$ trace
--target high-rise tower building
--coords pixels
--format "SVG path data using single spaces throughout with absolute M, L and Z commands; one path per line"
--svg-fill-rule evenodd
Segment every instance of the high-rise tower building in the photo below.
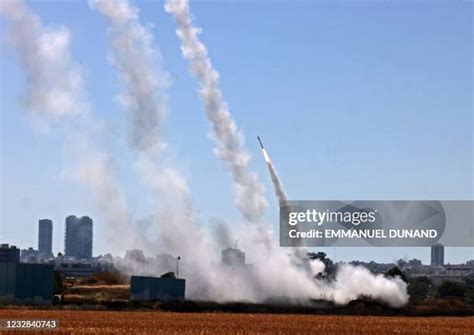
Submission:
M 53 256 L 52 249 L 52 238 L 53 224 L 52 220 L 48 219 L 40 219 L 38 226 L 38 251 L 43 255 L 48 257 Z
M 88 259 L 92 258 L 93 240 L 93 222 L 91 218 L 87 216 L 83 216 L 79 221 L 79 227 L 78 236 L 79 240 L 78 247 L 78 258 L 83 258 Z
M 434 266 L 443 266 L 444 264 L 444 247 L 443 245 L 438 243 L 439 244 L 434 244 L 431 248 L 431 265 Z
M 76 256 L 76 252 L 77 248 L 76 244 L 77 240 L 76 237 L 77 235 L 78 219 L 75 215 L 71 215 L 67 217 L 66 218 L 65 223 L 65 227 L 64 252 L 66 256 Z
M 86 216 L 79 218 L 73 215 L 66 217 L 65 226 L 65 256 L 72 256 L 81 259 L 88 259 L 92 257 L 93 239 L 93 222 L 90 217 Z

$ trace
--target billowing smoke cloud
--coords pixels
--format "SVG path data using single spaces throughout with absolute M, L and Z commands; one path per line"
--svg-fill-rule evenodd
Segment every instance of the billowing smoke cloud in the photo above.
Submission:
M 275 194 L 277 198 L 280 202 L 286 202 L 287 200 L 287 196 L 285 192 L 282 184 L 279 178 L 275 168 L 270 158 L 270 157 L 266 151 L 265 148 L 262 148 L 262 152 L 264 157 L 265 162 L 269 171 Z
M 38 16 L 33 13 L 22 1 L 12 0 L 0 1 L 1 14 L 8 24 L 7 40 L 18 54 L 21 66 L 26 78 L 26 91 L 23 98 L 25 110 L 31 113 L 34 127 L 40 127 L 40 130 L 49 130 L 53 124 L 55 130 L 65 137 L 65 152 L 73 157 L 74 167 L 69 172 L 91 191 L 95 198 L 102 216 L 107 225 L 110 239 L 114 239 L 118 245 L 131 247 L 135 243 L 144 243 L 136 236 L 136 231 L 131 226 L 132 221 L 128 214 L 125 198 L 113 173 L 113 162 L 110 156 L 98 146 L 99 137 L 103 135 L 99 122 L 90 115 L 90 105 L 84 90 L 84 80 L 79 67 L 71 58 L 70 46 L 71 34 L 66 27 L 51 28 L 45 27 Z
M 267 206 L 267 202 L 263 194 L 263 188 L 255 174 L 250 171 L 249 166 L 250 155 L 244 147 L 244 140 L 229 112 L 227 104 L 219 87 L 219 76 L 207 55 L 207 50 L 204 44 L 200 41 L 198 36 L 200 29 L 193 26 L 191 15 L 187 1 L 176 1 L 166 0 L 165 10 L 174 16 L 177 24 L 177 34 L 182 44 L 181 48 L 183 56 L 190 61 L 192 73 L 196 76 L 200 83 L 200 94 L 204 103 L 207 117 L 211 124 L 211 136 L 215 144 L 215 152 L 218 157 L 226 162 L 231 172 L 236 188 L 237 195 L 236 202 L 238 207 L 245 219 L 251 222 L 259 222 L 262 217 Z
M 332 300 L 338 304 L 346 304 L 352 300 L 362 297 L 368 297 L 377 300 L 386 302 L 393 307 L 400 307 L 406 304 L 408 297 L 406 290 L 407 284 L 399 277 L 388 279 L 383 274 L 374 275 L 367 269 L 363 267 L 344 264 L 339 266 L 335 281 L 327 286 L 324 286 L 325 296 L 328 300 Z

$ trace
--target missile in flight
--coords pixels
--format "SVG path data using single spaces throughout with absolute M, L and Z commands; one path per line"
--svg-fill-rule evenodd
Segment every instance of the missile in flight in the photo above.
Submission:
M 257 138 L 259 142 L 262 149 L 264 149 L 264 147 L 259 136 L 257 136 Z

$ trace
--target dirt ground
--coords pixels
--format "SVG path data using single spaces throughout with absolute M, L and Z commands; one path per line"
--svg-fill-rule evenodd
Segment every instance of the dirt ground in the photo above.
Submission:
M 115 311 L 48 310 L 5 309 L 0 309 L 0 319 L 5 320 L 30 319 L 54 319 L 59 321 L 59 326 L 53 334 L 208 334 L 341 334 L 441 334 L 474 334 L 474 317 L 379 317 L 357 316 L 323 316 L 301 315 L 256 314 L 208 313 L 135 312 Z M 2 333 L 20 334 L 24 332 L 18 331 L 7 332 L 3 328 Z M 47 333 L 40 331 L 30 331 L 26 334 Z

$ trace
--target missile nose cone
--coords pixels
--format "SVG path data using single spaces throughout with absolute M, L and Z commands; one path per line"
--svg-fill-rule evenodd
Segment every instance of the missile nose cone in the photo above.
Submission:
M 259 136 L 257 136 L 257 138 L 259 142 L 262 149 L 264 149 L 263 145 Z

